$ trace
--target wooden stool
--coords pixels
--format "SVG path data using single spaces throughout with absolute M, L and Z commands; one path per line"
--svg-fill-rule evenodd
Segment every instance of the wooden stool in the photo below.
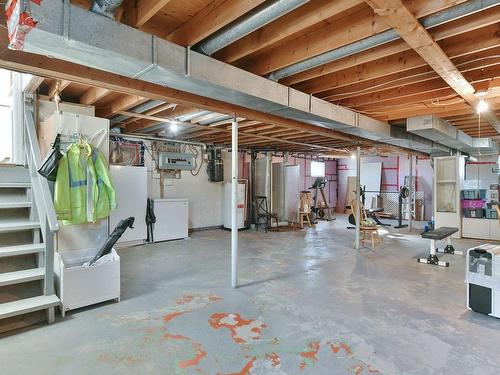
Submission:
M 361 238 L 361 245 L 363 245 L 364 241 L 369 240 L 368 238 L 367 238 L 369 234 L 370 236 L 373 252 L 375 249 L 375 245 L 377 244 L 381 246 L 382 245 L 382 241 L 381 236 L 380 236 L 378 231 L 378 227 L 374 226 L 375 227 L 363 227 L 363 225 L 360 229 L 362 235 Z
M 309 227 L 312 227 L 312 224 L 310 220 L 309 213 L 307 212 L 298 212 L 299 220 L 301 228 L 303 229 L 304 225 L 304 216 L 305 216 L 307 221 L 309 225 Z
M 365 241 L 371 241 L 372 246 L 372 250 L 375 250 L 375 245 L 377 244 L 381 246 L 382 244 L 382 240 L 377 227 L 361 227 L 360 230 L 360 236 L 361 234 L 360 241 L 360 246 L 363 246 Z M 352 246 L 355 247 L 355 241 Z M 370 236 L 368 239 L 368 235 Z

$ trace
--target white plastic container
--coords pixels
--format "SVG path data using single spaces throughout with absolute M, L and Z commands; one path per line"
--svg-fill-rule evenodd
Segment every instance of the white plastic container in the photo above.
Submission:
M 113 247 L 111 259 L 107 262 L 87 267 L 82 265 L 91 259 L 95 253 L 95 249 L 87 249 L 68 251 L 61 253 L 56 252 L 54 259 L 54 266 L 56 286 L 57 293 L 62 303 L 62 316 L 64 317 L 66 311 L 75 309 L 91 305 L 110 300 L 120 301 L 120 258 Z

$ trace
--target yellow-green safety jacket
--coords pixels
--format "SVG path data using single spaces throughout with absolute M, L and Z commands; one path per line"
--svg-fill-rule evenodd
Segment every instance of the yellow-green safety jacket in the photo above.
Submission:
M 87 143 L 84 147 L 74 142 L 68 149 L 59 162 L 54 191 L 54 203 L 58 219 L 63 220 L 63 224 L 80 224 L 88 222 L 95 222 L 108 216 L 111 210 L 116 208 L 115 192 L 107 164 L 102 152 Z

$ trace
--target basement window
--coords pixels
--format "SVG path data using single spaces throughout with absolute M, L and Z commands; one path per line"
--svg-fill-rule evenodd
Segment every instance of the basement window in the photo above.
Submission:
M 311 172 L 311 177 L 325 177 L 325 162 L 311 161 L 311 169 L 310 174 Z

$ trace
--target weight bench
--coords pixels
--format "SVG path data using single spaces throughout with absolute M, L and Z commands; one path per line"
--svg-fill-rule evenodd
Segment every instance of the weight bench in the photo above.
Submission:
M 367 216 L 373 219 L 378 225 L 385 226 L 391 226 L 391 224 L 386 223 L 382 223 L 379 219 L 376 213 L 382 212 L 385 210 L 382 208 L 369 208 L 371 209 L 366 209 L 367 213 Z
M 452 234 L 457 233 L 459 229 L 455 227 L 440 227 L 435 230 L 421 233 L 422 238 L 430 239 L 430 254 L 428 258 L 418 258 L 418 262 L 422 263 L 435 265 L 445 267 L 449 267 L 449 262 L 440 261 L 436 255 L 436 252 L 450 254 L 463 255 L 463 251 L 456 251 L 453 246 L 451 240 Z M 445 248 L 441 249 L 436 248 L 435 241 L 447 239 L 447 244 Z

